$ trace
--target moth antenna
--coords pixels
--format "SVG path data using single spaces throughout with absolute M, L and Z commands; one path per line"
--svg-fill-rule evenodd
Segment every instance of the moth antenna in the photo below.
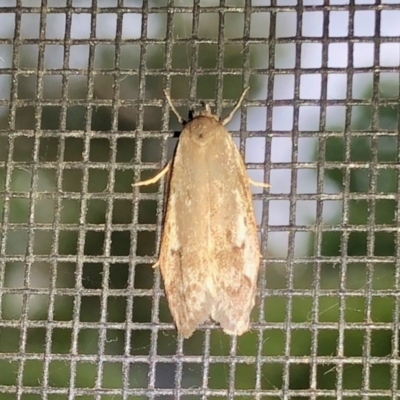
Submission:
M 186 121 L 184 120 L 176 109 L 172 102 L 172 101 L 169 94 L 166 90 L 164 90 L 164 94 L 173 112 L 176 116 L 179 122 L 183 125 L 184 125 Z
M 222 125 L 225 125 L 230 122 L 233 117 L 233 116 L 237 110 L 238 110 L 246 95 L 249 89 L 249 87 L 247 87 L 243 92 L 241 96 L 233 109 L 228 116 L 223 119 L 222 121 Z

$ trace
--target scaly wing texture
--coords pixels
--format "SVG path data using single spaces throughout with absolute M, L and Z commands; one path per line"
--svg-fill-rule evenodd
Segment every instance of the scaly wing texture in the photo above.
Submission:
M 220 323 L 224 331 L 229 334 L 240 335 L 249 329 L 250 314 L 255 301 L 257 279 L 260 262 L 260 252 L 250 188 L 246 170 L 240 154 L 229 134 L 223 136 L 226 152 L 222 155 L 214 154 L 210 159 L 208 165 L 209 179 L 215 190 L 210 193 L 211 204 L 210 217 L 211 235 L 212 239 L 211 248 L 210 272 L 213 277 L 214 289 L 214 301 L 212 302 L 211 317 Z M 221 157 L 224 161 L 224 169 L 218 169 L 218 164 Z M 214 222 L 214 215 L 219 214 L 218 223 Z M 229 187 L 231 190 L 223 190 L 223 186 Z
M 185 337 L 189 337 L 200 323 L 211 317 L 220 324 L 227 334 L 241 334 L 248 329 L 250 313 L 254 303 L 257 276 L 260 260 L 260 255 L 250 189 L 244 164 L 238 151 L 230 136 L 223 126 L 218 124 L 218 131 L 207 139 L 207 146 L 199 146 L 186 130 L 182 132 L 174 160 L 170 184 L 166 215 L 160 253 L 160 265 L 170 309 L 179 332 Z
M 168 201 L 160 251 L 160 266 L 170 310 L 179 332 L 185 337 L 189 337 L 198 325 L 209 318 L 212 300 L 209 294 L 207 286 L 208 270 L 208 251 L 207 246 L 208 226 L 204 223 L 208 218 L 207 182 L 204 175 L 204 164 L 202 170 L 191 168 L 186 146 L 184 134 L 182 133 L 175 156 L 169 188 Z M 193 162 L 196 166 L 198 159 L 195 155 Z

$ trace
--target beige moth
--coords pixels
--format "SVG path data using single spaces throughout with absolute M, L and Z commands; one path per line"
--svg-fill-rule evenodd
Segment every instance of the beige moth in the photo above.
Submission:
M 170 310 L 179 333 L 186 338 L 190 337 L 198 325 L 211 318 L 219 323 L 225 333 L 232 335 L 241 335 L 249 329 L 250 314 L 254 305 L 260 261 L 260 249 L 250 187 L 250 183 L 265 187 L 270 185 L 251 181 L 247 175 L 246 168 L 240 153 L 225 126 L 240 106 L 248 90 L 247 88 L 230 114 L 222 121 L 212 113 L 208 104 L 203 111 L 195 113 L 191 120 L 186 124 L 173 105 L 169 95 L 165 93 L 171 108 L 183 126 L 173 160 L 154 178 L 134 184 L 133 186 L 149 185 L 156 182 L 165 174 L 170 171 L 165 215 L 158 261 Z

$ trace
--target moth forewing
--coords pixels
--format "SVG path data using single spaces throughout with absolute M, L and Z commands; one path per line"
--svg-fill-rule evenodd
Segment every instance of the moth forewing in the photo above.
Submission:
M 221 122 L 210 110 L 208 106 L 185 125 L 180 137 L 171 168 L 167 204 L 159 257 L 159 264 L 171 313 L 179 331 L 185 338 L 190 337 L 198 325 L 211 318 L 220 324 L 225 332 L 232 335 L 240 335 L 249 329 L 250 314 L 255 302 L 256 284 L 260 261 L 260 251 L 249 181 L 243 160 L 229 133 L 224 126 L 230 119 L 244 97 L 246 90 L 230 115 Z
M 217 294 L 211 313 L 211 317 L 220 323 L 226 333 L 239 335 L 248 330 L 251 311 L 254 305 L 256 289 L 256 284 L 260 260 L 260 254 L 255 217 L 253 210 L 252 197 L 244 163 L 236 146 L 226 130 L 224 134 L 226 144 L 223 151 L 215 151 L 220 154 L 220 166 L 218 169 L 215 161 L 219 158 L 212 159 L 209 165 L 209 172 L 214 182 L 223 182 L 220 191 L 213 196 L 214 200 L 211 204 L 211 211 L 213 215 L 219 215 L 212 229 L 212 235 L 216 244 L 212 257 L 214 268 L 214 290 Z

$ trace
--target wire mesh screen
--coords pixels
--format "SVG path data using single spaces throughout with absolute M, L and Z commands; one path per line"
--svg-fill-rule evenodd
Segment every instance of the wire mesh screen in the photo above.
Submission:
M 0 399 L 202 399 L 397 398 L 399 394 L 399 119 L 400 5 L 399 1 L 296 0 L 1 0 L 0 13 Z M 218 115 L 225 116 L 248 85 L 248 96 L 228 128 L 243 155 L 250 178 L 271 183 L 270 189 L 252 188 L 262 253 L 256 308 L 252 311 L 250 331 L 239 337 L 227 336 L 213 320 L 203 323 L 187 341 L 178 335 L 166 301 L 159 269 L 151 266 L 157 261 L 165 200 L 164 181 L 148 187 L 132 189 L 131 184 L 156 174 L 171 159 L 181 126 L 171 112 L 162 90 L 167 90 L 183 117 L 206 100 Z

